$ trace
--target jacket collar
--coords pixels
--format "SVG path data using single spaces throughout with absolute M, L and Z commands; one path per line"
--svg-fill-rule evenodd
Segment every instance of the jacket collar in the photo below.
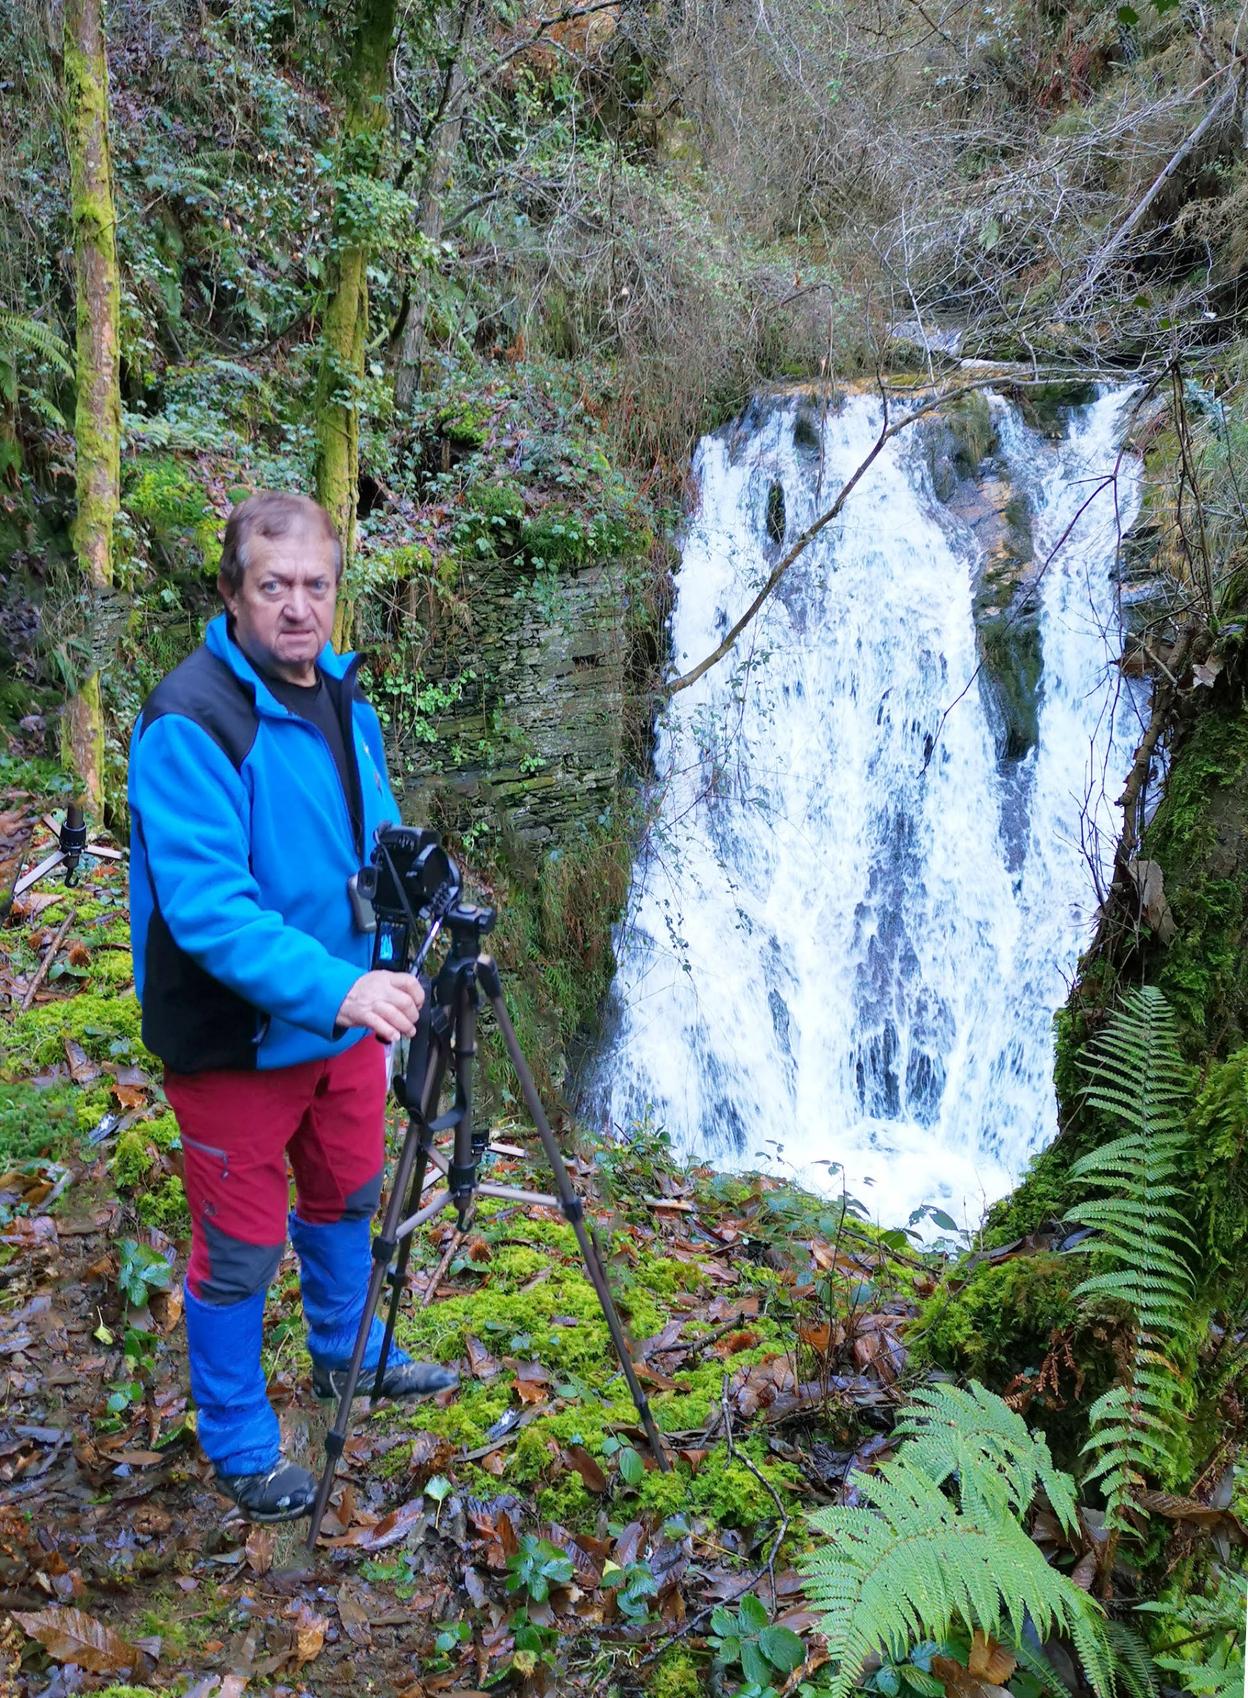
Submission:
M 281 717 L 288 717 L 287 710 L 271 692 L 264 677 L 256 669 L 231 635 L 226 614 L 221 612 L 210 621 L 205 632 L 205 645 L 211 653 L 224 662 L 238 679 L 254 694 L 257 710 Z M 360 658 L 353 652 L 338 654 L 328 642 L 317 657 L 317 667 L 331 678 L 343 679 L 356 670 Z

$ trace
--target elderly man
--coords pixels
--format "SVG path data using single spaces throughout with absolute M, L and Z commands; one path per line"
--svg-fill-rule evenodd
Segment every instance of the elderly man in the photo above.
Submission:
M 370 1267 L 370 1221 L 379 1201 L 384 1153 L 385 1053 L 381 1043 L 412 1034 L 423 993 L 412 976 L 370 969 L 370 938 L 355 925 L 347 880 L 366 858 L 376 827 L 399 817 L 386 774 L 379 723 L 356 687 L 356 661 L 329 646 L 342 554 L 327 513 L 306 497 L 261 493 L 236 507 L 227 525 L 218 585 L 226 610 L 209 624 L 204 644 L 160 683 L 141 711 L 130 758 L 132 938 L 145 1044 L 165 1063 L 165 1090 L 180 1125 L 192 1237 L 184 1306 L 199 1437 L 220 1486 L 254 1520 L 282 1520 L 308 1514 L 316 1491 L 313 1475 L 284 1459 L 261 1365 L 264 1302 L 289 1234 L 298 1255 L 314 1391 L 324 1398 L 336 1396 L 361 1322 Z M 456 1382 L 455 1373 L 395 1353 L 383 1381 L 390 1397 L 423 1396 Z M 383 1329 L 374 1317 L 366 1367 L 377 1363 Z M 288 1221 L 290 1161 L 297 1199 Z

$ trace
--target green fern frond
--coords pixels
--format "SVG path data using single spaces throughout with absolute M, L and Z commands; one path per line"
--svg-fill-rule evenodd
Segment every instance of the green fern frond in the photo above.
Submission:
M 33 353 L 45 358 L 66 376 L 72 378 L 73 372 L 66 343 L 47 326 L 36 320 L 15 313 L 0 307 L 0 348 Z
M 1118 1689 L 1128 1698 L 1157 1698 L 1157 1688 L 1152 1657 L 1140 1635 L 1122 1623 L 1108 1622 L 1106 1631 L 1115 1661 Z
M 1074 1207 L 1069 1214 L 1091 1231 L 1076 1249 L 1096 1256 L 1109 1267 L 1079 1283 L 1073 1295 L 1083 1299 L 1106 1299 L 1126 1305 L 1134 1318 L 1135 1344 L 1126 1383 L 1115 1387 L 1092 1404 L 1086 1453 L 1095 1459 L 1087 1479 L 1099 1482 L 1106 1501 L 1107 1527 L 1125 1531 L 1127 1504 L 1149 1470 L 1163 1471 L 1171 1456 L 1178 1346 L 1189 1329 L 1196 1284 L 1191 1264 L 1196 1246 L 1180 1206 L 1187 1194 L 1180 1180 L 1190 1149 L 1184 1129 L 1192 1075 L 1179 1053 L 1174 1018 L 1163 996 L 1152 986 L 1130 991 L 1089 1050 L 1094 1076 L 1084 1091 L 1088 1103 L 1123 1123 L 1124 1133 L 1072 1163 L 1071 1176 L 1105 1193 Z
M 1069 1476 L 1055 1468 L 1045 1438 L 1031 1432 L 1020 1414 L 974 1381 L 967 1388 L 942 1384 L 918 1389 L 896 1423 L 895 1433 L 909 1441 L 907 1455 L 940 1486 L 956 1475 L 960 1483 L 964 1508 L 1004 1509 L 1021 1515 L 1030 1505 L 1038 1489 L 1043 1489 L 1062 1527 L 1073 1532 L 1078 1525 L 1075 1493 Z
M 1107 1698 L 1112 1689 L 1110 1656 L 1100 1609 L 1080 1588 L 1046 1561 L 1019 1521 L 1041 1485 L 1060 1520 L 1071 1526 L 1075 1516 L 1074 1482 L 1053 1466 L 1045 1441 L 1029 1433 L 1021 1417 L 980 1385 L 964 1389 L 946 1386 L 924 1388 L 898 1418 L 898 1452 L 875 1471 L 855 1478 L 861 1506 L 834 1506 L 810 1517 L 813 1526 L 828 1538 L 803 1564 L 805 1595 L 824 1614 L 820 1624 L 836 1669 L 831 1698 L 847 1698 L 872 1652 L 900 1658 L 917 1639 L 944 1638 L 956 1623 L 1019 1646 L 1029 1621 L 1042 1640 L 1059 1631 L 1072 1641 L 1094 1690 Z
M 1242 1658 L 1233 1666 L 1221 1667 L 1209 1661 L 1194 1662 L 1188 1658 L 1174 1658 L 1161 1656 L 1156 1659 L 1157 1665 L 1182 1677 L 1185 1691 L 1206 1698 L 1242 1698 L 1245 1688 L 1245 1666 Z
M 1185 1596 L 1181 1602 L 1156 1600 L 1136 1605 L 1140 1612 L 1165 1618 L 1164 1632 L 1168 1643 L 1153 1653 L 1157 1668 L 1179 1675 L 1183 1690 L 1200 1698 L 1241 1698 L 1245 1688 L 1245 1631 L 1248 1582 L 1243 1575 L 1223 1570 L 1217 1573 L 1214 1592 Z

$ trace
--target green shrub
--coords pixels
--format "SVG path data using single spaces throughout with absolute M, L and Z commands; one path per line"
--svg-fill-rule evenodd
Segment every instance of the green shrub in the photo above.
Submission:
M 217 534 L 220 522 L 203 489 L 180 459 L 170 455 L 145 455 L 127 469 L 124 485 L 123 504 L 132 519 L 145 526 L 152 540 L 169 559 L 176 559 L 188 542 L 198 551 L 204 570 L 215 571 L 220 559 L 221 547 Z

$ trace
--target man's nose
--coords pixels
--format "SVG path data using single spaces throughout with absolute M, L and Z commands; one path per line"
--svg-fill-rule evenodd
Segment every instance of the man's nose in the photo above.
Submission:
M 293 623 L 301 623 L 305 621 L 310 609 L 310 599 L 305 589 L 300 585 L 296 585 L 291 588 L 287 598 L 285 611 L 289 620 Z

